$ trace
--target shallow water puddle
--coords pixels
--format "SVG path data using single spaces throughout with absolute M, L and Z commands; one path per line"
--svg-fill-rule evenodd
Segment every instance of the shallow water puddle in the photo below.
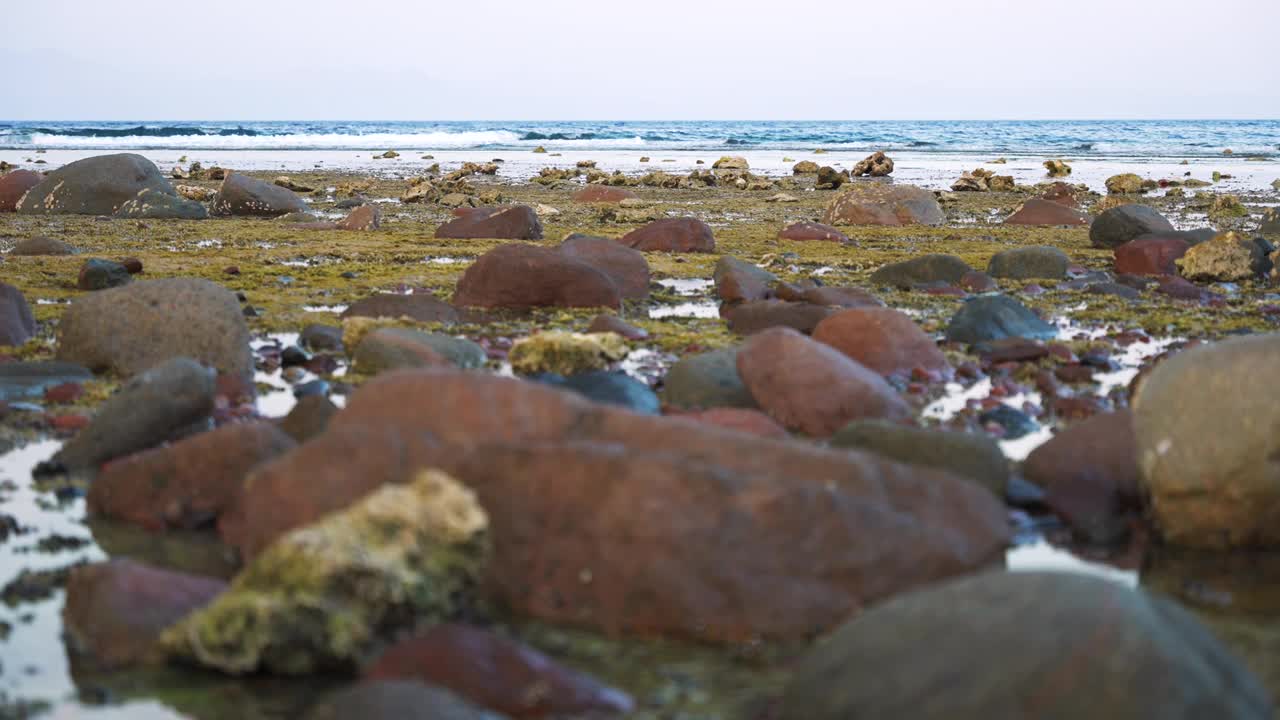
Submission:
M 656 281 L 658 284 L 666 288 L 674 290 L 677 294 L 685 296 L 693 296 L 700 295 L 714 287 L 714 281 L 710 279 L 694 278 L 669 278 Z
M 278 418 L 286 416 L 299 401 L 295 393 L 295 388 L 306 383 L 325 379 L 311 372 L 303 370 L 298 376 L 290 380 L 284 377 L 285 368 L 281 366 L 269 372 L 255 369 L 254 382 L 260 386 L 269 386 L 269 390 L 260 392 L 256 401 L 257 412 L 264 418 Z M 256 356 L 263 349 L 282 349 L 299 344 L 300 333 L 274 333 L 251 342 L 250 347 Z M 339 407 L 345 406 L 345 396 L 337 393 L 330 393 L 328 398 Z M 332 377 L 343 377 L 347 370 L 346 365 L 341 365 L 333 372 Z
M 332 305 L 304 305 L 303 310 L 307 312 L 341 313 L 347 310 L 349 306 L 344 304 L 336 304 Z
M 680 318 L 719 318 L 719 307 L 718 303 L 711 301 L 698 301 L 655 307 L 649 309 L 649 319 Z
M 1042 538 L 1035 541 L 1013 547 L 1006 554 L 1006 563 L 1009 571 L 1060 571 L 1092 575 L 1114 581 L 1131 588 L 1139 587 L 1139 574 L 1135 571 L 1121 569 L 1083 559 L 1063 549 L 1053 546 Z

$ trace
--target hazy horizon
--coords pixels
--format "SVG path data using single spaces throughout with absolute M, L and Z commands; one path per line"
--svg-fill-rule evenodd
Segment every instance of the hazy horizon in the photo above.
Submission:
M 58 121 L 339 119 L 351 121 L 490 120 L 494 118 L 630 120 L 808 120 L 839 118 L 890 120 L 1141 120 L 1275 119 L 1280 116 L 1280 94 L 1269 91 L 1280 79 L 1269 34 L 1280 22 L 1280 4 L 1225 0 L 1215 4 L 1209 21 L 1231 31 L 1207 32 L 1204 4 L 1174 0 L 1153 8 L 1100 0 L 1080 0 L 1066 7 L 978 0 L 961 6 L 935 0 L 852 7 L 797 0 L 783 10 L 746 8 L 741 3 L 656 0 L 635 11 L 578 0 L 548 0 L 537 5 L 493 2 L 480 15 L 470 6 L 423 7 L 401 0 L 369 0 L 357 7 L 335 0 L 270 3 L 222 0 L 215 9 L 148 0 L 125 4 L 53 0 L 7 9 L 11 37 L 0 55 L 9 82 L 0 115 L 12 121 Z

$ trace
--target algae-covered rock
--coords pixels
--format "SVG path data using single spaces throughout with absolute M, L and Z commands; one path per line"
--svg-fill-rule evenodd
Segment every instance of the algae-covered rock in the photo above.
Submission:
M 1061 177 L 1069 175 L 1072 171 L 1071 167 L 1066 163 L 1061 160 L 1046 160 L 1043 164 L 1047 171 L 1047 174 L 1051 177 Z
M 1108 193 L 1113 194 L 1137 194 L 1145 192 L 1143 181 L 1141 177 L 1133 173 L 1126 173 L 1113 176 L 1107 179 L 1105 183 Z
M 351 666 L 379 637 L 410 625 L 455 618 L 466 605 L 487 558 L 487 516 L 470 490 L 442 472 L 427 470 L 407 484 L 383 486 L 346 509 L 284 535 L 255 558 L 216 601 L 165 631 L 160 644 L 168 655 L 235 675 L 260 671 L 294 675 Z
M 624 358 L 629 351 L 624 339 L 616 333 L 577 333 L 565 331 L 546 331 L 516 341 L 508 354 L 514 371 L 529 374 L 543 372 L 570 375 L 581 372 L 606 368 L 609 363 Z
M 1174 262 L 1184 277 L 1193 281 L 1240 281 L 1255 277 L 1267 269 L 1263 265 L 1265 259 L 1261 247 L 1251 240 L 1230 231 L 1216 236 L 1212 240 L 1194 246 Z

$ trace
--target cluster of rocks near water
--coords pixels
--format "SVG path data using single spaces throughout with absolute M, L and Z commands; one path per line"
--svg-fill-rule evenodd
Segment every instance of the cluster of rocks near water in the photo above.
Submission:
M 765 644 L 805 648 L 772 711 L 784 718 L 1037 716 L 1265 718 L 1273 711 L 1268 691 L 1195 618 L 1165 599 L 1094 578 L 1002 571 L 1011 506 L 1051 511 L 1078 540 L 1106 546 L 1147 528 L 1167 545 L 1220 552 L 1278 547 L 1271 408 L 1255 383 L 1275 367 L 1280 336 L 1266 334 L 1200 345 L 1163 357 L 1122 393 L 1131 411 L 1060 389 L 1110 365 L 1057 342 L 1058 329 L 999 283 L 1053 280 L 1120 297 L 1153 278 L 1163 294 L 1213 304 L 1206 282 L 1266 282 L 1276 259 L 1264 235 L 1177 230 L 1154 209 L 1134 202 L 1086 215 L 1071 186 L 1054 184 L 1006 218 L 1007 225 L 1087 227 L 1091 246 L 1114 254 L 1114 277 L 1089 279 L 1059 247 L 1029 246 L 995 252 L 982 270 L 955 256 L 934 252 L 877 268 L 862 287 L 787 280 L 760 264 L 718 252 L 715 228 L 695 216 L 658 218 L 616 238 L 572 235 L 550 246 L 537 210 L 521 203 L 458 207 L 435 238 L 506 240 L 478 256 L 458 277 L 451 296 L 376 294 L 347 308 L 339 326 L 305 328 L 295 364 L 337 357 L 363 380 L 339 410 L 320 392 L 279 422 L 255 416 L 250 326 L 234 292 L 202 278 L 137 279 L 125 263 L 88 258 L 54 330 L 55 360 L 0 362 L 4 402 L 45 395 L 103 374 L 123 381 L 82 423 L 62 422 L 67 441 L 39 472 L 87 479 L 89 513 L 158 532 L 212 532 L 241 562 L 230 582 L 119 558 L 70 571 L 64 615 L 69 646 L 81 661 L 112 669 L 181 662 L 228 675 L 341 673 L 355 682 L 315 705 L 313 717 L 475 716 L 550 717 L 629 714 L 639 700 L 488 626 L 495 611 L 617 638 L 684 640 L 732 649 Z M 307 212 L 307 202 L 282 185 L 228 172 L 208 206 L 179 196 L 155 166 L 133 154 L 73 162 L 43 178 L 21 177 L 17 213 L 217 222 L 208 216 L 278 217 Z M 618 314 L 651 294 L 654 255 L 715 256 L 714 293 L 735 345 L 678 358 L 657 392 L 610 369 L 644 333 Z M 989 434 L 936 429 L 921 422 L 922 392 L 963 375 L 1027 368 L 1057 413 L 1087 415 L 1014 464 Z M 842 228 L 940 226 L 947 214 L 933 191 L 842 176 L 823 216 L 783 227 L 779 241 L 855 245 Z M 486 322 L 492 311 L 603 308 L 584 333 L 543 332 L 517 341 L 506 355 L 518 378 L 487 370 L 491 349 L 448 333 L 451 326 Z M 900 292 L 965 295 L 937 337 L 881 297 Z M 20 347 L 41 332 L 22 290 L 0 283 L 0 345 Z M 632 201 L 621 186 L 596 183 L 574 200 L 583 204 Z M 1026 414 L 998 403 L 986 423 L 1012 434 Z M 850 174 L 884 178 L 893 164 L 880 154 Z M 350 225 L 374 232 L 380 215 L 360 204 Z M 1017 672 L 966 661 L 978 647 Z M 724 157 L 713 171 L 746 172 L 746 163 Z M 294 228 L 350 229 L 303 219 Z M 68 253 L 53 241 L 27 251 Z M 1055 685 L 1067 672 L 1084 692 Z

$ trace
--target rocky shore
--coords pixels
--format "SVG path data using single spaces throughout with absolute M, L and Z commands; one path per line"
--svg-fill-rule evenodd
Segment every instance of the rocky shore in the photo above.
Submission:
M 0 624 L 0 717 L 26 717 L 77 705 L 122 705 L 137 717 L 552 717 L 725 718 L 969 717 L 1274 718 L 1279 681 L 1280 496 L 1272 404 L 1259 385 L 1279 364 L 1280 187 L 1220 193 L 1210 177 L 1115 175 L 1102 194 L 1072 183 L 1069 164 L 1049 159 L 1037 184 L 1020 183 L 991 162 L 937 192 L 894 181 L 895 161 L 879 152 L 843 171 L 804 156 L 787 176 L 754 172 L 746 159 L 728 156 L 686 172 L 621 173 L 585 160 L 514 181 L 487 157 L 400 177 L 314 172 L 281 176 L 188 164 L 161 169 L 139 154 L 108 155 L 0 176 Z M 1048 546 L 1096 572 L 1012 569 L 1021 549 Z M 22 660 L 55 644 L 68 669 Z

